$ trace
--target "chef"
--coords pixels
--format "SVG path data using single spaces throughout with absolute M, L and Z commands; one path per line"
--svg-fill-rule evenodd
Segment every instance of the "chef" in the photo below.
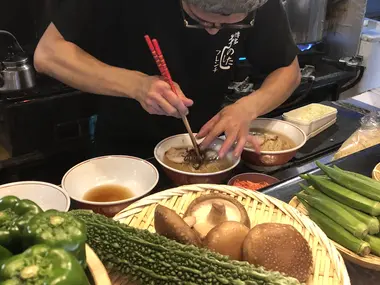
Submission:
M 297 57 L 298 50 L 292 38 L 288 22 L 281 0 L 60 0 L 51 22 L 41 39 L 34 55 L 34 63 L 37 71 L 58 79 L 68 85 L 85 92 L 98 95 L 99 113 L 96 130 L 96 143 L 99 154 L 128 154 L 146 157 L 152 155 L 153 147 L 165 137 L 186 132 L 179 114 L 186 114 L 194 131 L 199 131 L 198 138 L 205 138 L 201 147 L 206 146 L 219 135 L 224 134 L 228 137 L 220 151 L 221 157 L 236 143 L 235 154 L 239 156 L 247 140 L 254 143 L 248 133 L 250 121 L 273 110 L 285 101 L 300 83 L 300 72 Z M 233 73 L 236 60 L 244 55 L 252 65 L 255 72 L 268 75 L 260 88 L 253 93 L 222 109 L 221 104 Z M 172 92 L 169 85 L 162 79 L 143 36 L 155 37 L 159 42 L 179 95 Z

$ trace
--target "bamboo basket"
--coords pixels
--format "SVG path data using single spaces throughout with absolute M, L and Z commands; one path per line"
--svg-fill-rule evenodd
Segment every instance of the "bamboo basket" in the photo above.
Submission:
M 337 243 L 333 241 L 331 241 L 346 260 L 347 260 L 362 267 L 373 270 L 380 271 L 380 257 L 371 254 L 365 257 L 362 257 L 349 250 Z M 288 203 L 293 207 L 298 209 L 299 211 L 305 215 L 309 215 L 306 209 L 298 199 L 299 198 L 295 197 Z
M 89 270 L 92 276 L 94 283 L 94 285 L 112 285 L 108 274 L 104 266 L 98 257 L 92 249 L 86 244 L 86 259 L 88 267 Z
M 219 185 L 199 184 L 197 185 L 189 185 L 167 190 L 144 198 L 134 203 L 116 215 L 114 219 L 130 226 L 155 232 L 154 227 L 154 211 L 157 204 L 161 204 L 174 210 L 180 215 L 183 216 L 189 204 L 196 198 L 202 195 L 213 193 L 222 193 L 234 197 L 245 206 L 251 221 L 252 226 L 262 223 L 269 222 L 283 223 L 293 225 L 305 238 L 309 243 L 312 249 L 313 257 L 313 271 L 312 275 L 306 284 L 311 285 L 321 284 L 326 285 L 350 285 L 350 280 L 343 259 L 333 244 L 314 222 L 289 205 L 275 198 L 260 193 L 231 186 Z

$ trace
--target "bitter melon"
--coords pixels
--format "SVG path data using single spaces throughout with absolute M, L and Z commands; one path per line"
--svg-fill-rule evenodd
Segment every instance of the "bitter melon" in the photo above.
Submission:
M 81 220 L 87 225 L 89 246 L 95 251 L 109 271 L 129 276 L 132 282 L 143 285 L 148 284 L 174 284 L 193 285 L 197 284 L 234 285 L 299 285 L 298 280 L 285 276 L 280 273 L 267 271 L 261 267 L 255 267 L 245 262 L 233 261 L 222 255 L 190 245 L 184 245 L 145 230 L 136 229 L 100 215 L 84 210 L 70 211 L 76 217 Z

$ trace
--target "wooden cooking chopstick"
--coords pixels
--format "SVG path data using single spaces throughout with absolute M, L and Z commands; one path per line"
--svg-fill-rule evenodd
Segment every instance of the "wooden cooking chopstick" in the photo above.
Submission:
M 178 96 L 178 94 L 173 82 L 169 71 L 167 67 L 166 63 L 159 45 L 157 40 L 155 39 L 152 41 L 148 35 L 147 36 L 146 34 L 145 39 L 151 52 L 156 63 L 162 76 L 163 76 L 165 80 L 170 86 L 173 92 Z M 189 135 L 191 139 L 194 148 L 199 159 L 200 160 L 201 160 L 201 156 L 199 147 L 196 140 L 186 116 L 181 114 L 181 117 Z

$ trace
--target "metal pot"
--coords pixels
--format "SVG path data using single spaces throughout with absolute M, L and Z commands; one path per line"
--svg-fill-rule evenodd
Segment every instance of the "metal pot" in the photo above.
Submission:
M 19 44 L 16 38 L 9 32 L 0 30 L 0 34 L 3 34 L 13 39 L 13 44 L 10 48 L 10 51 L 7 56 L 3 61 L 0 61 L 0 93 L 7 92 L 18 91 L 31 88 L 35 86 L 35 72 L 31 64 L 29 64 L 29 60 L 25 53 Z
M 328 0 L 282 0 L 284 6 L 287 14 L 294 39 L 297 44 L 305 44 L 318 42 L 323 39 L 324 26 L 326 17 L 326 13 L 327 5 Z

